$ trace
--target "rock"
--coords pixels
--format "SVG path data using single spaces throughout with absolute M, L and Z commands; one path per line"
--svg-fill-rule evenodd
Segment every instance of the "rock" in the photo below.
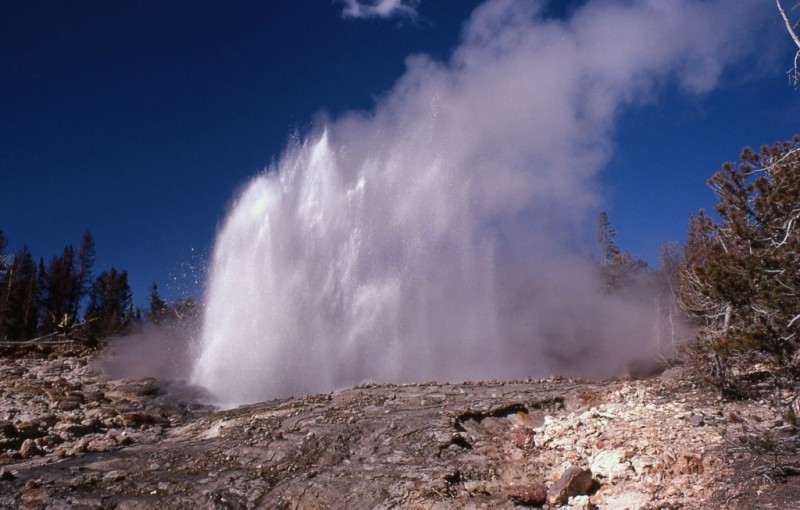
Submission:
M 118 482 L 125 479 L 127 475 L 125 471 L 119 470 L 114 470 L 107 472 L 103 477 L 103 481 Z
M 63 436 L 65 434 L 72 437 L 80 437 L 98 432 L 101 430 L 102 426 L 101 422 L 96 419 L 89 419 L 81 423 L 71 423 L 63 422 L 56 425 L 53 429 L 54 432 Z
M 114 438 L 107 435 L 102 435 L 92 439 L 87 443 L 86 447 L 87 451 L 96 452 L 103 452 L 113 450 L 118 448 L 118 442 Z
M 602 507 L 605 508 L 623 510 L 637 510 L 649 507 L 650 499 L 647 494 L 633 491 L 624 491 L 626 492 L 617 493 L 605 498 L 602 503 Z
M 532 482 L 527 484 L 507 486 L 505 492 L 506 497 L 515 504 L 534 507 L 539 507 L 543 505 L 547 502 L 547 491 L 544 485 L 539 482 Z
M 634 457 L 630 463 L 636 476 L 640 477 L 649 473 L 659 471 L 663 471 L 663 467 L 657 458 L 645 455 L 639 455 Z
M 625 458 L 625 453 L 620 450 L 603 450 L 596 454 L 590 466 L 592 473 L 606 478 L 610 481 L 625 477 L 630 471 L 630 463 Z
M 88 451 L 88 446 L 91 440 L 85 437 L 72 444 L 71 448 L 67 448 L 65 454 L 68 456 L 74 456 Z
M 20 447 L 19 454 L 22 458 L 26 459 L 38 454 L 42 452 L 41 451 L 33 439 L 26 439 Z
M 46 435 L 46 432 L 42 430 L 41 424 L 37 421 L 23 421 L 16 424 L 17 435 L 23 438 L 30 439 L 34 439 Z
M 72 398 L 66 398 L 60 399 L 56 402 L 56 408 L 62 411 L 72 411 L 80 408 L 82 403 L 80 400 Z
M 531 449 L 534 445 L 534 440 L 535 432 L 529 427 L 519 425 L 515 425 L 507 432 L 507 437 L 511 443 L 521 449 Z
M 53 427 L 59 421 L 59 417 L 54 414 L 50 413 L 41 416 L 37 419 L 42 427 L 49 428 Z
M 701 456 L 690 452 L 682 452 L 677 455 L 677 460 L 674 467 L 674 472 L 677 474 L 688 474 L 695 475 L 703 473 L 703 464 Z
M 51 449 L 62 441 L 59 436 L 50 435 L 44 437 L 38 438 L 34 440 L 36 444 L 39 448 L 44 450 Z
M 569 499 L 569 508 L 572 510 L 595 510 L 597 507 L 593 504 L 588 496 L 583 495 L 581 496 L 575 496 Z
M 47 496 L 47 489 L 43 487 L 26 487 L 26 489 L 20 496 L 20 500 L 25 508 L 42 508 L 41 502 Z
M 590 490 L 593 483 L 591 469 L 583 469 L 576 466 L 570 466 L 559 479 L 548 491 L 548 499 L 551 504 L 563 504 L 567 502 L 570 496 L 586 495 Z
M 123 391 L 139 397 L 150 396 L 157 396 L 160 390 L 158 384 L 154 378 L 144 378 L 144 379 L 133 381 L 127 381 L 127 383 L 122 385 L 120 389 Z
M 129 428 L 142 428 L 142 429 L 151 427 L 156 424 L 164 423 L 164 419 L 148 413 L 140 412 L 128 412 L 120 414 L 120 417 L 124 427 Z
M 694 414 L 692 414 L 689 419 L 689 423 L 694 426 L 698 426 L 697 427 L 705 425 L 705 423 L 704 419 L 702 415 Z
M 733 490 L 728 480 L 744 480 L 725 450 L 724 432 L 736 434 L 741 424 L 757 414 L 763 427 L 773 426 L 775 417 L 754 402 L 720 401 L 677 375 L 668 380 L 590 382 L 566 378 L 499 382 L 488 381 L 460 384 L 371 384 L 361 388 L 276 400 L 216 411 L 205 406 L 198 390 L 176 395 L 164 381 L 107 380 L 87 369 L 87 357 L 22 357 L 0 359 L 0 508 L 310 508 L 545 508 L 569 510 L 665 508 L 747 510 L 780 500 L 783 508 L 792 508 L 797 494 L 764 484 L 728 504 L 729 497 L 749 490 L 747 480 Z M 55 403 L 68 400 L 79 405 L 71 411 L 60 410 Z M 28 443 L 25 459 L 18 453 L 25 440 L 32 440 L 38 451 Z M 750 469 L 744 453 L 734 461 Z M 743 418 L 728 421 L 714 417 L 737 416 Z M 706 427 L 692 422 L 701 417 Z M 772 499 L 761 501 L 762 491 Z

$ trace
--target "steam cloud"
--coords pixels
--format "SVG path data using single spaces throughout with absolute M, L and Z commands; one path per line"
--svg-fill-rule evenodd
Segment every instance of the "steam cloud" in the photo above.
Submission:
M 741 57 L 760 4 L 755 0 L 593 1 L 580 8 L 568 20 L 546 19 L 543 1 L 490 0 L 476 10 L 464 28 L 460 45 L 445 63 L 420 54 L 407 59 L 407 71 L 371 112 L 352 112 L 291 145 L 275 166 L 253 180 L 237 200 L 218 236 L 207 293 L 201 345 L 192 378 L 229 404 L 339 388 L 364 381 L 459 380 L 540 376 L 558 372 L 600 377 L 623 371 L 632 358 L 653 355 L 660 332 L 653 299 L 640 294 L 613 297 L 603 293 L 588 243 L 600 200 L 594 181 L 611 154 L 614 123 L 622 108 L 654 99 L 660 85 L 671 79 L 686 93 L 704 93 L 716 86 L 726 65 Z

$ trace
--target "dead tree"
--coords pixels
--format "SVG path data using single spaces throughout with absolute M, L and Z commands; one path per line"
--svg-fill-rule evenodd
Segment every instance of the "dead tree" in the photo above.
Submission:
M 795 86 L 800 86 L 800 35 L 798 35 L 798 29 L 800 29 L 800 19 L 793 24 L 782 5 L 780 0 L 776 0 L 777 7 L 783 19 L 790 36 L 795 44 L 798 48 L 793 61 L 793 66 L 788 72 L 790 79 Z M 800 7 L 800 4 L 796 4 L 793 8 Z

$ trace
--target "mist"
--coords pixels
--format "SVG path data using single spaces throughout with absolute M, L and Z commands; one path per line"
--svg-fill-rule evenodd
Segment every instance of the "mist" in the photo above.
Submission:
M 615 123 L 624 109 L 654 101 L 666 87 L 676 87 L 686 94 L 705 94 L 720 84 L 725 68 L 748 54 L 747 42 L 763 7 L 759 1 L 590 1 L 565 20 L 545 17 L 546 2 L 493 0 L 479 7 L 464 26 L 460 43 L 446 62 L 424 55 L 409 56 L 404 73 L 371 111 L 352 112 L 332 120 L 320 120 L 312 132 L 291 142 L 278 162 L 253 179 L 236 199 L 218 233 L 206 293 L 203 322 L 191 379 L 228 405 L 336 389 L 363 382 L 459 381 L 491 378 L 502 379 L 559 374 L 605 377 L 625 372 L 633 360 L 657 357 L 675 333 L 662 315 L 663 302 L 645 286 L 617 295 L 608 294 L 598 273 L 593 237 L 595 215 L 604 204 L 597 178 L 613 153 Z
M 95 361 L 95 367 L 108 377 L 118 379 L 134 379 L 150 377 L 163 380 L 185 381 L 190 378 L 194 361 L 197 356 L 199 325 L 194 318 L 183 321 L 172 321 L 160 324 L 149 322 L 127 336 L 110 338 L 107 345 Z

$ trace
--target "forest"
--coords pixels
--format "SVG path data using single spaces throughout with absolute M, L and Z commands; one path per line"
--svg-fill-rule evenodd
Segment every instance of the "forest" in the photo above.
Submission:
M 82 234 L 77 250 L 71 245 L 65 246 L 60 256 L 52 256 L 46 264 L 43 257 L 37 261 L 26 245 L 14 254 L 7 254 L 8 239 L 0 230 L 0 330 L 0 340 L 22 340 L 76 337 L 88 342 L 126 331 L 134 320 L 142 320 L 142 311 L 134 308 L 127 272 L 112 267 L 94 275 L 94 268 L 96 256 L 94 238 L 88 230 Z
M 28 341 L 75 340 L 92 344 L 111 336 L 127 334 L 146 321 L 158 324 L 194 316 L 197 311 L 197 303 L 187 296 L 172 303 L 161 298 L 156 282 L 150 286 L 147 309 L 134 305 L 127 271 L 111 267 L 95 275 L 96 252 L 94 239 L 89 229 L 83 232 L 77 250 L 72 244 L 65 246 L 60 256 L 52 256 L 48 262 L 42 257 L 37 261 L 26 245 L 14 254 L 7 253 L 8 239 L 0 229 L 0 341 Z

